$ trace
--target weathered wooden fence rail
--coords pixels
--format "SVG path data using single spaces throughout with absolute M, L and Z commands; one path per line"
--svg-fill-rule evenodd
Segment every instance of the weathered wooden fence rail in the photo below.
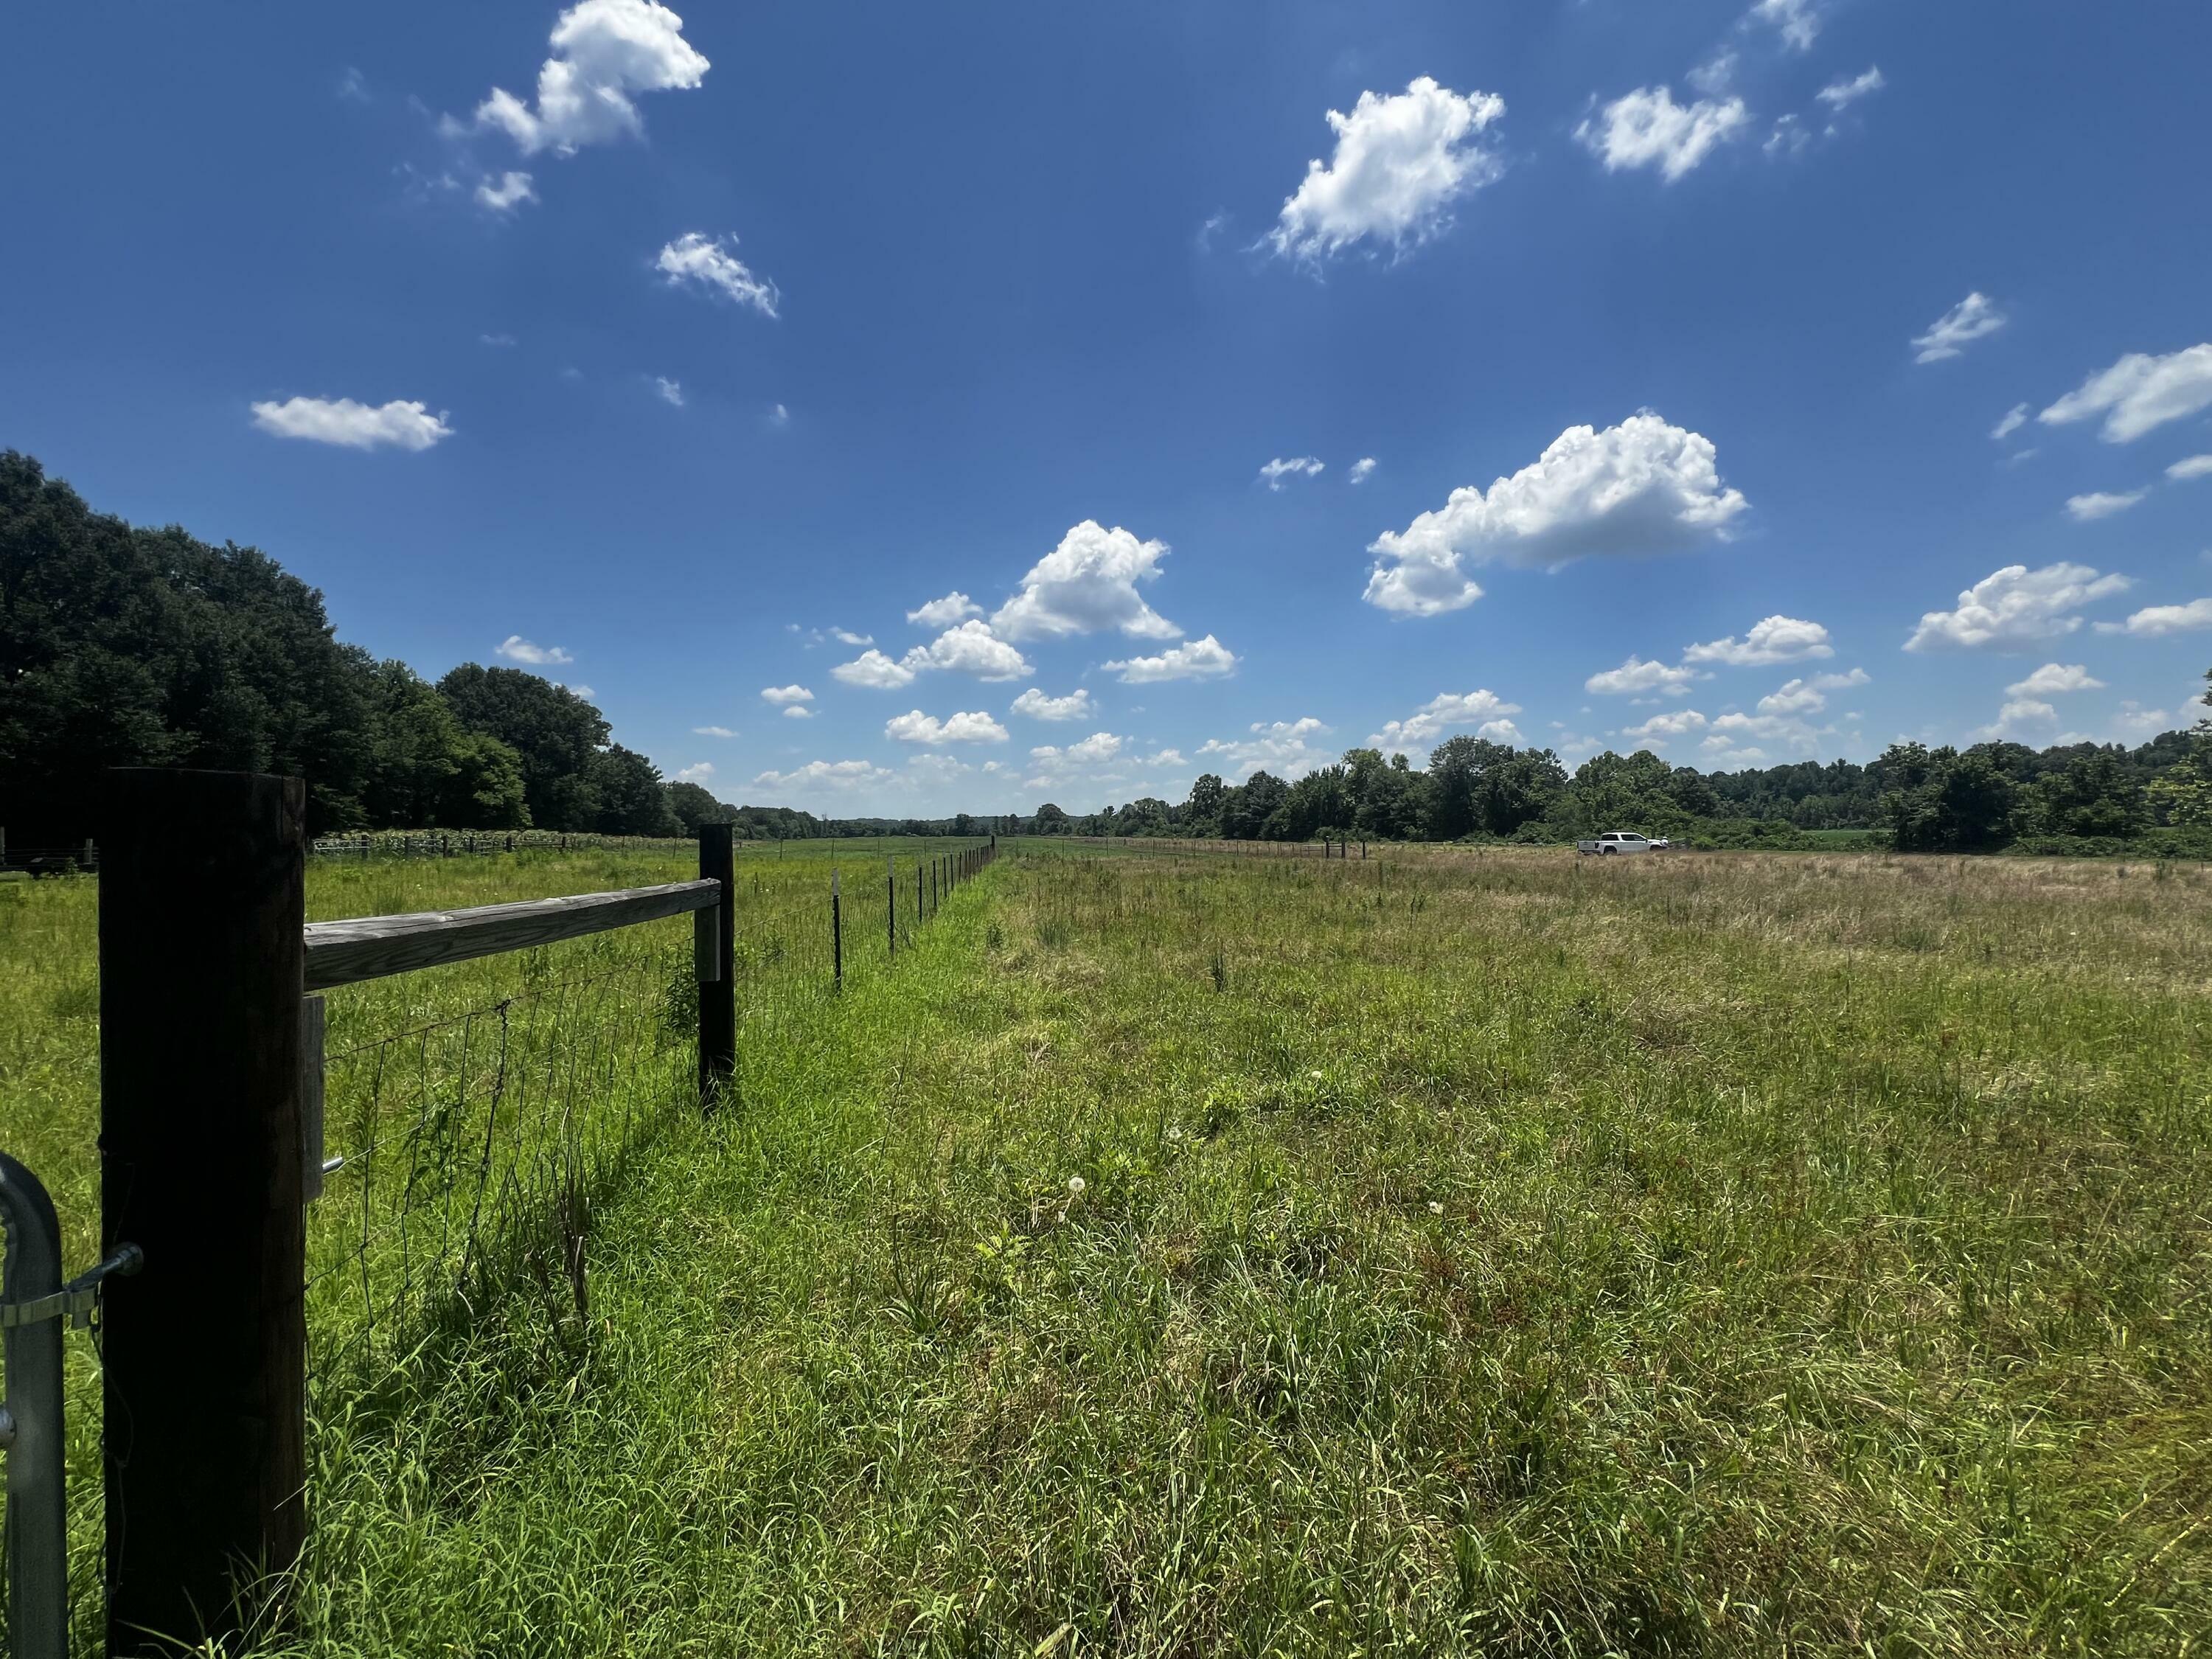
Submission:
M 304 1206 L 322 1194 L 326 991 L 691 915 L 699 1109 L 716 1110 L 737 1068 L 736 856 L 730 825 L 702 828 L 697 878 L 612 891 L 446 910 L 311 923 L 305 921 L 305 794 L 300 779 L 135 768 L 112 772 L 100 844 L 100 1233 L 104 1255 L 143 1270 L 100 1286 L 106 1644 L 110 1654 L 167 1653 L 198 1641 L 223 1646 L 257 1613 L 240 1590 L 295 1565 L 307 1537 L 308 1231 Z M 888 963 L 903 921 L 915 929 L 995 856 L 995 844 L 916 858 L 909 889 L 894 854 L 887 870 Z M 40 1540 L 14 1553 L 46 1568 L 60 1558 L 58 1498 L 11 1511 L 11 1546 L 34 1525 Z M 823 965 L 841 989 L 845 972 L 843 894 L 832 870 Z M 361 1215 L 370 1226 L 367 1181 L 382 1152 L 362 1158 Z M 40 1413 L 42 1445 L 58 1444 L 58 1425 Z M 507 1000 L 471 1016 L 507 1021 Z M 495 1093 L 481 1141 L 489 1159 Z M 646 984 L 656 1012 L 663 992 L 657 978 Z
M 451 911 L 308 924 L 304 921 L 304 794 L 298 779 L 147 769 L 113 774 L 100 894 L 102 1243 L 136 1242 L 147 1269 L 108 1288 L 103 1319 L 108 1650 L 133 1653 L 167 1637 L 225 1634 L 240 1573 L 284 1571 L 306 1540 L 305 1200 L 320 1181 L 319 1080 L 303 1062 L 319 1009 L 307 1000 L 330 988 L 687 914 L 696 915 L 701 1105 L 710 1110 L 734 1063 L 732 875 L 729 826 L 707 826 L 699 841 L 700 878 L 661 886 Z

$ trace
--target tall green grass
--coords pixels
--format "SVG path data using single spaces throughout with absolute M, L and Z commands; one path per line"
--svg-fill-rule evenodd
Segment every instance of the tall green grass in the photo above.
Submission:
M 514 1274 L 416 1357 L 314 1425 L 316 1533 L 273 1653 L 834 1653 L 2181 1654 L 2212 1630 L 2212 1086 L 2206 1084 L 2212 880 L 2189 868 L 1747 854 L 1606 863 L 1511 850 L 1395 850 L 1368 862 L 1043 849 L 1006 857 L 888 963 L 763 998 L 744 1036 L 738 1103 L 714 1122 L 676 1111 L 589 1217 L 587 1312 L 557 1273 Z

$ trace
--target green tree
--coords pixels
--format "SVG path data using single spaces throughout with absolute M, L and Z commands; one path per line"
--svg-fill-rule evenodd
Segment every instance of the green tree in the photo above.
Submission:
M 1170 831 L 1170 810 L 1164 800 L 1146 797 L 1129 803 L 1115 812 L 1111 833 L 1124 836 L 1164 836 Z
M 597 808 L 592 828 L 603 834 L 641 836 L 676 836 L 687 832 L 670 805 L 660 773 L 646 757 L 617 744 L 592 756 L 586 777 Z
M 436 687 L 466 728 L 497 738 L 520 755 L 530 820 L 539 828 L 573 831 L 598 830 L 605 808 L 594 793 L 594 781 L 605 777 L 632 785 L 636 780 L 595 768 L 595 759 L 609 739 L 608 724 L 595 707 L 572 691 L 526 672 L 467 663 L 451 670 Z M 618 817 L 641 810 L 634 799 L 611 809 Z
M 1568 775 L 1553 751 L 1548 749 L 1509 750 L 1485 769 L 1480 805 L 1481 825 L 1492 835 L 1505 837 L 1544 817 L 1567 789 Z
M 103 770 L 116 765 L 173 765 L 278 772 L 307 779 L 310 830 L 356 828 L 366 818 L 361 796 L 370 744 L 369 658 L 334 639 L 320 595 L 254 549 L 204 544 L 180 529 L 144 530 L 91 511 L 76 493 L 27 455 L 0 452 L 0 785 L 10 827 L 25 837 L 72 840 L 93 830 Z
M 1626 757 L 1609 750 L 1586 761 L 1575 773 L 1569 790 L 1574 820 L 1583 836 L 1594 836 L 1614 830 L 1635 830 L 1650 835 L 1674 834 L 1686 825 L 1689 817 L 1674 799 L 1673 768 L 1651 751 L 1641 750 Z
M 2129 837 L 2139 831 L 2147 813 L 2144 791 L 2123 769 L 2119 750 L 2097 746 L 2074 755 L 2062 769 L 2045 774 L 2032 787 L 2028 811 L 2036 827 L 2045 833 L 2082 836 Z
M 519 755 L 497 739 L 466 730 L 441 695 L 404 663 L 391 659 L 368 670 L 369 752 L 362 800 L 369 823 L 379 827 L 524 828 L 529 823 Z
M 1290 786 L 1263 770 L 1255 772 L 1243 784 L 1226 791 L 1223 810 L 1223 835 L 1231 839 L 1260 839 L 1286 796 Z
M 1882 811 L 1897 848 L 1909 851 L 1976 851 L 1999 844 L 2011 835 L 2020 791 L 2006 766 L 2013 758 L 2002 745 L 1983 744 L 1961 752 L 1947 746 L 1929 751 L 1917 744 L 1893 745 L 1881 762 L 1885 777 L 1897 783 L 1883 798 Z
M 1182 830 L 1188 836 L 1200 837 L 1220 835 L 1226 793 L 1222 778 L 1211 773 L 1200 775 L 1193 783 L 1190 794 L 1181 813 Z
M 730 822 L 735 818 L 735 810 L 720 802 L 702 786 L 690 781 L 674 781 L 665 786 L 668 805 L 685 836 L 696 837 L 702 824 Z
M 2147 805 L 2167 823 L 2183 826 L 2212 826 L 2212 715 L 2199 720 L 2186 738 L 2187 745 L 2181 757 L 2158 776 L 2146 789 Z M 2207 671 L 2208 690 L 2198 701 L 2212 706 L 2212 671 Z

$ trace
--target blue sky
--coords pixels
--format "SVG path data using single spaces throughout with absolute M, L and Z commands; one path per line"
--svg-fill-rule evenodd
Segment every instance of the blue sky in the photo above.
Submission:
M 2018 0 L 1540 0 L 1495 4 L 729 5 L 589 0 L 574 7 L 19 8 L 0 64 L 6 223 L 0 431 L 107 510 L 260 545 L 325 592 L 341 635 L 434 676 L 458 661 L 521 662 L 592 692 L 622 740 L 732 800 L 886 814 L 1181 797 L 1198 771 L 1296 773 L 1370 738 L 1413 753 L 1462 730 L 1588 753 L 1640 746 L 1705 768 L 1875 754 L 1895 738 L 2128 738 L 2184 723 L 2212 650 L 2212 148 L 2200 112 L 2212 11 L 2191 0 L 2096 7 Z

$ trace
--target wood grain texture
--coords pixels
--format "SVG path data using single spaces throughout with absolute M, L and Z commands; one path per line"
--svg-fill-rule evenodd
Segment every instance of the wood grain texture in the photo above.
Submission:
M 734 842 L 730 824 L 701 824 L 698 834 L 700 885 L 711 889 L 721 900 L 714 915 L 714 972 L 699 975 L 698 1062 L 702 1109 L 712 1113 L 736 1066 L 736 1015 L 734 972 Z
M 205 1634 L 227 1649 L 242 1613 L 231 1595 L 236 1569 L 281 1572 L 295 1561 L 306 1534 L 303 1128 L 301 1117 L 305 791 L 299 778 L 166 769 L 112 771 L 100 884 L 102 1250 L 129 1240 L 144 1251 L 145 1270 L 104 1287 L 102 1352 L 108 1652 L 173 1651 Z
M 715 880 L 696 880 L 656 886 L 445 911 L 354 919 L 310 924 L 305 927 L 306 988 L 310 993 L 383 976 L 543 945 L 714 907 L 723 900 L 724 884 Z

